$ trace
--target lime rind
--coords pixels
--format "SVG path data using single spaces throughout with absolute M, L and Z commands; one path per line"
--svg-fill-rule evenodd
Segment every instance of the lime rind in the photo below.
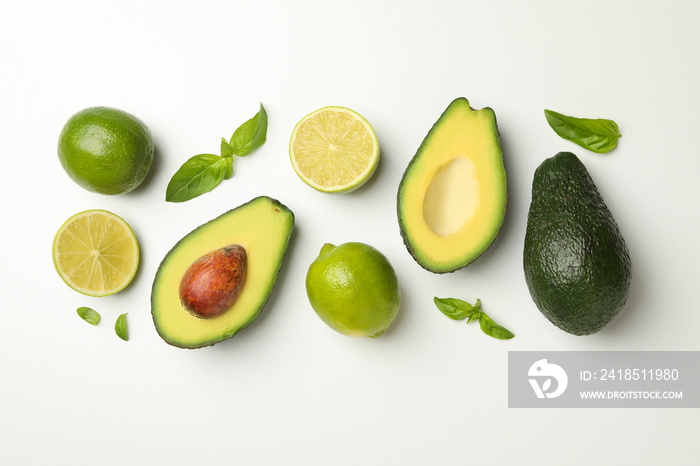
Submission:
M 116 214 L 102 209 L 92 209 L 75 214 L 65 221 L 56 234 L 52 246 L 52 254 L 55 269 L 63 281 L 72 289 L 82 294 L 93 297 L 103 297 L 111 295 L 123 290 L 130 284 L 137 272 L 140 260 L 140 248 L 136 237 L 132 229 L 128 223 Z M 97 289 L 93 289 L 77 284 L 60 264 L 59 242 L 63 235 L 70 225 L 80 219 L 92 215 L 104 215 L 113 220 L 125 230 L 125 239 L 129 239 L 132 243 L 133 250 L 132 265 L 130 269 L 123 273 L 123 278 L 116 287 Z

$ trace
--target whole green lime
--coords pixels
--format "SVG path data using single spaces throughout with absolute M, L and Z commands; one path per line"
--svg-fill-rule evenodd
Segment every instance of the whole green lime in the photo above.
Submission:
M 384 333 L 394 320 L 398 312 L 400 304 L 400 291 L 396 274 L 386 257 L 376 249 L 364 243 L 352 242 L 336 246 L 326 243 L 322 248 L 319 255 L 310 266 L 306 278 L 307 294 L 312 307 L 321 319 L 330 327 L 342 334 L 352 336 L 378 337 Z
M 118 109 L 107 107 L 90 107 L 76 113 L 67 121 L 60 134 L 58 145 L 58 157 L 65 171 L 77 184 L 90 191 L 105 194 L 117 194 L 129 192 L 141 184 L 145 178 L 152 164 L 154 149 L 154 144 L 149 128 L 135 116 Z

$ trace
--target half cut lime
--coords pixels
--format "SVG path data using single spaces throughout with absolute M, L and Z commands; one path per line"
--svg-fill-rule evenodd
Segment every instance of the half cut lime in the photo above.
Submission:
M 53 260 L 57 271 L 63 280 L 73 289 L 88 296 L 101 297 L 114 294 L 123 289 L 131 282 L 138 268 L 139 260 L 139 247 L 136 237 L 128 223 L 118 216 L 105 210 L 89 210 L 74 215 L 65 222 L 56 234 L 53 244 Z
M 290 157 L 293 168 L 303 181 L 317 190 L 328 193 L 337 193 L 353 191 L 361 186 L 373 175 L 378 162 L 380 151 L 376 135 L 372 127 L 362 116 L 350 109 L 335 106 L 321 108 L 304 117 L 294 128 L 290 142 Z

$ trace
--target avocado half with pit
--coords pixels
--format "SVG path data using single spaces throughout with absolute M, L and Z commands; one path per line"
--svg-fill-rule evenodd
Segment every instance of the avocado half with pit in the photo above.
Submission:
M 491 108 L 473 110 L 466 98 L 458 98 L 451 103 L 431 129 L 405 171 L 398 192 L 397 208 L 400 227 L 405 245 L 419 265 L 434 273 L 452 272 L 469 264 L 487 250 L 498 234 L 504 219 L 507 200 L 506 174 L 495 114 Z
M 258 317 L 271 295 L 280 271 L 294 224 L 294 213 L 277 200 L 266 197 L 258 197 L 200 226 L 184 237 L 169 251 L 159 266 L 152 286 L 151 305 L 152 317 L 159 335 L 169 344 L 183 348 L 197 348 L 211 345 L 229 338 L 247 327 Z

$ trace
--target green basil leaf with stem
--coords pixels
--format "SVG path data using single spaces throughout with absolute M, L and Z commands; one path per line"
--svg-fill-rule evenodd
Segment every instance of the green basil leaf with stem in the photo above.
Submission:
M 166 189 L 166 202 L 185 202 L 212 190 L 224 180 L 230 178 L 233 174 L 234 157 L 247 155 L 258 148 L 265 142 L 268 122 L 264 107 L 260 103 L 260 110 L 254 117 L 247 121 L 236 130 L 229 143 L 223 137 L 220 144 L 221 156 L 210 154 L 200 154 L 192 157 L 184 163 L 172 177 Z
M 478 319 L 482 331 L 486 334 L 494 338 L 501 339 L 510 339 L 514 337 L 514 334 L 505 328 L 497 324 L 488 316 L 482 312 Z
M 473 310 L 467 322 L 467 324 L 468 324 L 475 320 L 480 320 L 483 313 L 481 310 L 481 303 L 480 299 L 477 299 L 475 305 L 473 306 Z
M 439 298 L 435 297 L 434 301 L 439 310 L 449 317 L 454 320 L 462 320 L 468 317 L 467 324 L 473 321 L 478 320 L 482 331 L 488 335 L 498 339 L 510 339 L 514 337 L 513 333 L 501 326 L 497 324 L 487 315 L 481 309 L 481 302 L 478 298 L 474 306 L 462 300 L 453 298 Z
M 171 202 L 182 202 L 190 200 L 212 190 L 224 179 L 226 174 L 232 173 L 231 162 L 226 160 L 226 157 L 222 157 L 212 154 L 200 154 L 192 157 L 184 163 L 172 177 L 166 189 L 166 201 Z
M 268 123 L 266 111 L 261 103 L 260 110 L 254 117 L 244 123 L 238 128 L 234 132 L 230 141 L 230 145 L 233 149 L 234 154 L 242 157 L 247 155 L 255 150 L 265 142 Z
M 461 320 L 471 315 L 474 307 L 462 300 L 453 298 L 440 298 L 434 297 L 434 302 L 439 310 L 448 317 L 454 320 Z
M 556 133 L 561 137 L 575 143 L 588 150 L 598 153 L 605 153 L 610 151 L 616 147 L 618 139 L 621 137 L 618 126 L 613 120 L 603 119 L 591 119 L 572 117 L 550 110 L 545 110 L 545 116 L 549 124 Z
M 129 340 L 128 334 L 128 330 L 127 323 L 126 319 L 127 313 L 124 313 L 119 316 L 116 321 L 115 326 L 115 332 L 122 340 L 127 341 Z
M 86 307 L 79 307 L 77 310 L 78 315 L 85 321 L 92 325 L 97 325 L 101 318 L 100 314 L 96 311 L 90 308 Z

